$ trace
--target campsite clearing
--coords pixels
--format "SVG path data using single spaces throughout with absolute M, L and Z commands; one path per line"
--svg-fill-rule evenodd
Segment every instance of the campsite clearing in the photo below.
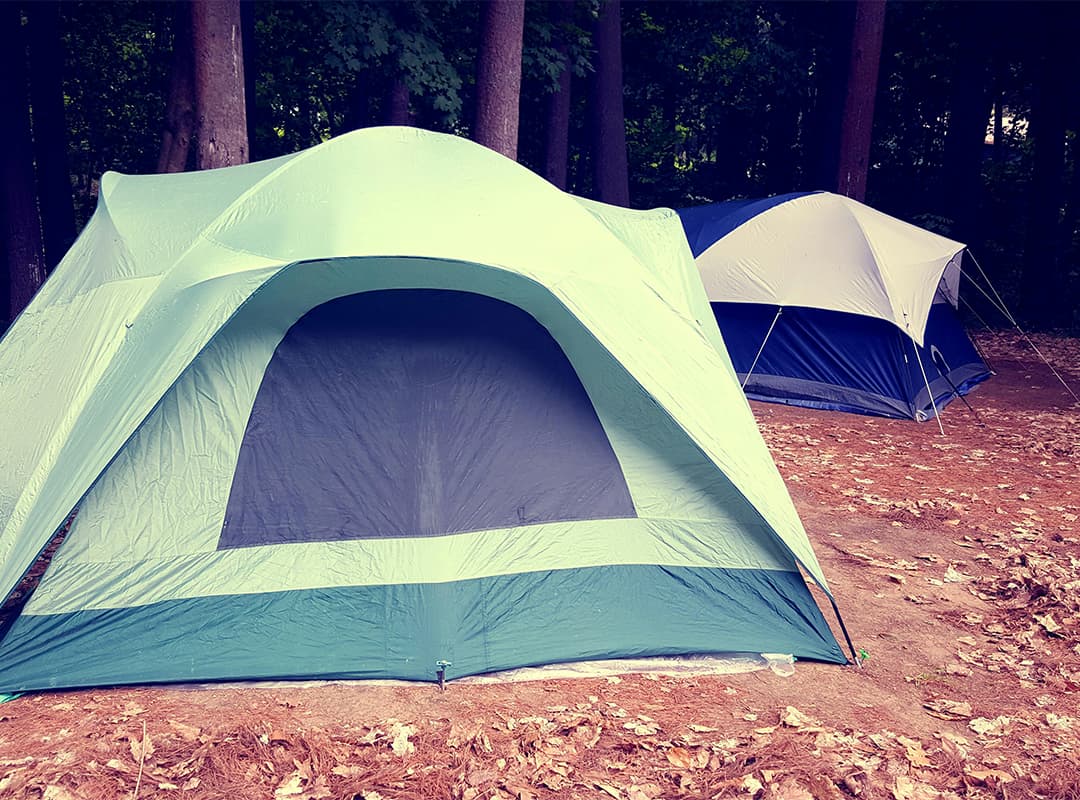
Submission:
M 861 670 L 801 662 L 788 679 L 766 671 L 738 675 L 686 678 L 635 676 L 493 685 L 417 686 L 338 684 L 250 688 L 148 688 L 42 693 L 20 697 L 0 708 L 0 796 L 38 798 L 406 798 L 655 797 L 892 798 L 1077 798 L 1080 792 L 1080 412 L 1042 364 L 1012 335 L 984 334 L 977 337 L 997 375 L 969 396 L 985 428 L 958 402 L 944 412 L 945 438 L 934 425 L 754 403 L 755 414 L 799 509 L 855 642 L 869 656 Z M 1039 348 L 1079 382 L 1080 340 L 1038 337 Z

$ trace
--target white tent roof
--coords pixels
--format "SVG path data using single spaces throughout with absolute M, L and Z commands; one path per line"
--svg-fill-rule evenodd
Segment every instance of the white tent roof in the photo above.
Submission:
M 730 231 L 698 256 L 697 261 L 710 302 L 736 302 L 819 308 L 880 318 L 894 323 L 922 346 L 928 314 L 939 285 L 950 302 L 957 305 L 961 255 L 966 246 L 890 216 L 844 196 L 823 192 L 798 196 L 771 207 Z

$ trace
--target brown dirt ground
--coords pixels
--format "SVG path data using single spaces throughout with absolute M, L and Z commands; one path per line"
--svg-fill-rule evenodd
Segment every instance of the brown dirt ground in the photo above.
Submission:
M 755 404 L 754 411 L 806 524 L 857 647 L 868 655 L 862 668 L 800 663 L 787 679 L 767 671 L 715 677 L 630 676 L 493 685 L 399 686 L 350 684 L 279 688 L 144 688 L 47 693 L 21 697 L 0 707 L 0 798 L 179 798 L 264 798 L 278 800 L 413 798 L 782 798 L 1080 798 L 1080 479 L 1080 409 L 1016 336 L 987 333 L 979 339 L 998 375 L 969 396 L 985 426 L 956 401 L 943 413 L 946 437 L 934 425 Z M 1080 384 L 1080 340 L 1040 336 L 1035 342 L 1076 386 Z

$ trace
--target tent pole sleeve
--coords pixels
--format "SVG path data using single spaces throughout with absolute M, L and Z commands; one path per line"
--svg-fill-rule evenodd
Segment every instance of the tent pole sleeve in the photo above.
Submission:
M 1080 402 L 1080 398 L 1072 388 L 1049 361 L 1041 352 L 1015 318 L 1009 311 L 1000 295 L 979 263 L 972 254 L 968 251 L 972 261 L 976 266 L 982 278 L 993 293 L 998 309 L 1036 354 L 1050 370 L 1054 376 L 1076 402 Z M 991 299 L 975 281 L 971 281 L 987 298 Z
M 759 349 L 756 354 L 748 371 L 744 377 L 741 388 L 745 388 L 752 374 L 768 340 L 776 325 L 783 310 L 783 306 L 779 306 L 778 310 L 767 331 Z
M 931 389 L 926 371 L 918 351 L 918 347 L 915 343 L 914 339 L 911 339 L 916 359 L 926 387 L 928 392 L 928 398 L 934 411 L 935 418 L 937 421 L 941 435 L 945 434 L 939 411 L 937 406 Z
M 834 598 L 829 593 L 828 595 L 831 605 L 841 630 L 852 655 L 852 663 L 861 668 L 861 663 L 848 631 L 840 613 L 838 606 Z

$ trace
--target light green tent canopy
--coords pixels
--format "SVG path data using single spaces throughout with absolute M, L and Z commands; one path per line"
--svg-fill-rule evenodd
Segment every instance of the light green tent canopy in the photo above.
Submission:
M 360 130 L 291 156 L 233 168 L 177 175 L 103 177 L 98 208 L 82 236 L 0 345 L 0 587 L 8 594 L 74 509 L 79 512 L 42 583 L 0 645 L 0 690 L 238 677 L 377 676 L 433 679 L 437 660 L 451 662 L 447 676 L 586 657 L 735 650 L 791 652 L 824 660 L 844 660 L 797 570 L 800 565 L 828 592 L 823 574 L 735 378 L 674 212 L 633 212 L 569 197 L 514 162 L 463 139 L 405 128 Z

